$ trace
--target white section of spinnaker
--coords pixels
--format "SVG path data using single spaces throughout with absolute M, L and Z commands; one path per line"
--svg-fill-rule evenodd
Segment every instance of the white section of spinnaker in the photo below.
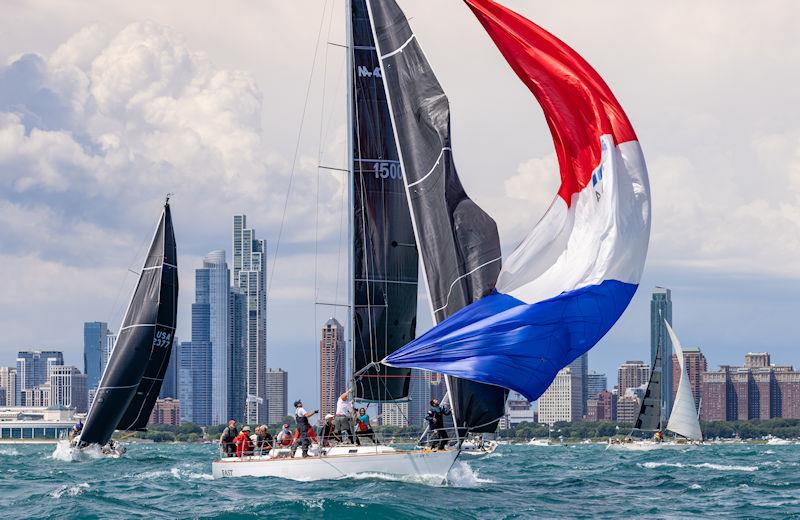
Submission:
M 601 163 L 595 172 L 602 171 L 602 177 L 596 186 L 591 182 L 581 191 L 573 195 L 570 208 L 561 197 L 557 196 L 543 217 L 504 263 L 497 285 L 498 292 L 508 294 L 527 303 L 533 303 L 553 297 L 565 292 L 611 280 L 634 284 L 640 281 L 648 246 L 651 222 L 650 192 L 647 170 L 638 141 L 630 141 L 615 146 L 612 135 L 602 135 L 598 144 L 603 149 Z

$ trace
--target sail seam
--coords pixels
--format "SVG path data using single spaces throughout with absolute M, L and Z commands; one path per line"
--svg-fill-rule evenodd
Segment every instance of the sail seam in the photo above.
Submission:
M 154 324 L 139 324 L 126 326 L 121 328 L 120 332 L 124 330 L 133 328 L 142 327 L 153 327 L 158 326 L 171 330 L 175 331 L 175 327 L 171 327 L 163 324 L 156 323 Z
M 393 51 L 381 56 L 381 60 L 383 60 L 387 58 L 397 54 L 403 51 L 404 48 L 415 38 L 415 34 L 412 34 L 410 38 L 403 43 L 400 47 Z
M 453 281 L 450 286 L 446 300 L 445 304 L 441 307 L 434 310 L 434 313 L 438 312 L 446 308 L 449 304 L 449 299 L 451 295 L 453 288 L 457 282 L 484 267 L 495 262 L 502 260 L 502 257 L 499 257 L 492 260 L 486 262 L 478 266 L 472 270 L 460 276 Z
M 433 166 L 427 174 L 422 177 L 418 180 L 408 184 L 409 188 L 418 184 L 422 182 L 434 172 L 436 168 L 440 163 L 443 157 L 445 151 L 452 151 L 450 147 L 443 147 Z

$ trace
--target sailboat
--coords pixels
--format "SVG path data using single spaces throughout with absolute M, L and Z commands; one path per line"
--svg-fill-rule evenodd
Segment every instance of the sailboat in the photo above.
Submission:
M 80 435 L 72 441 L 73 451 L 79 451 L 91 446 L 98 447 L 103 454 L 120 455 L 124 449 L 111 439 L 114 431 L 144 431 L 161 388 L 169 360 L 175 333 L 178 295 L 177 253 L 169 201 L 167 197 L 138 280 L 109 360 L 106 366 Z
M 632 432 L 627 438 L 631 441 L 617 444 L 610 442 L 609 447 L 621 447 L 634 450 L 647 450 L 665 446 L 684 445 L 688 443 L 701 443 L 703 437 L 698 415 L 686 369 L 682 346 L 676 334 L 668 322 L 664 320 L 665 325 L 673 346 L 680 369 L 680 378 L 671 412 L 665 427 L 663 421 L 661 391 L 662 365 L 661 361 L 663 353 L 660 339 L 657 346 L 656 355 L 644 397 Z M 645 432 L 654 433 L 662 438 L 665 429 L 679 437 L 681 441 L 647 440 L 632 441 L 632 435 L 636 432 Z
M 577 53 L 535 24 L 491 0 L 465 0 L 508 61 L 542 106 L 556 145 L 563 185 L 548 213 L 503 265 L 496 222 L 469 198 L 457 174 L 453 157 L 448 100 L 403 12 L 394 0 L 351 0 L 347 2 L 348 31 L 350 248 L 349 322 L 353 349 L 353 389 L 357 401 L 396 402 L 407 399 L 410 368 L 444 373 L 454 424 L 448 450 L 403 450 L 388 446 L 338 446 L 312 449 L 308 458 L 286 456 L 276 449 L 265 455 L 221 458 L 211 463 L 214 477 L 271 476 L 305 480 L 335 478 L 361 473 L 446 477 L 468 435 L 495 431 L 504 409 L 508 388 L 518 391 L 532 401 L 539 397 L 560 369 L 595 345 L 619 318 L 635 292 L 643 267 L 650 231 L 649 190 L 646 168 L 633 128 L 607 85 Z M 414 338 L 418 254 L 435 326 L 420 338 Z

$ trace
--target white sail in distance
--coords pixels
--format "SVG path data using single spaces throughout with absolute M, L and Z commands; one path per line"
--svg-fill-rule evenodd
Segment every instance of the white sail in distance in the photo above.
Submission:
M 693 396 L 687 374 L 682 347 L 670 324 L 665 320 L 666 327 L 672 342 L 680 368 L 680 378 L 670 418 L 667 425 L 667 429 L 690 440 L 702 441 L 702 433 Z

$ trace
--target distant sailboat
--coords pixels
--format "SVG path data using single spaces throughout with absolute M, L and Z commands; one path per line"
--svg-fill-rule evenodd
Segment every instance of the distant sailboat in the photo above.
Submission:
M 137 284 L 132 296 L 113 350 L 96 393 L 77 444 L 78 449 L 95 444 L 111 452 L 115 449 L 111 439 L 115 430 L 134 431 L 145 430 L 163 381 L 169 360 L 175 333 L 178 295 L 177 253 L 169 202 L 167 198 Z
M 646 389 L 634 427 L 633 432 L 663 432 L 665 429 L 690 441 L 701 442 L 703 438 L 699 419 L 686 369 L 682 346 L 679 340 L 668 322 L 664 320 L 669 335 L 680 367 L 680 380 L 677 388 L 675 400 L 665 428 L 663 422 L 661 391 L 661 381 L 663 376 L 661 363 L 663 352 L 660 340 L 657 348 L 656 355 Z M 654 448 L 663 443 L 648 440 L 642 440 L 614 445 L 615 446 L 629 446 L 633 449 L 640 449 L 644 447 Z

